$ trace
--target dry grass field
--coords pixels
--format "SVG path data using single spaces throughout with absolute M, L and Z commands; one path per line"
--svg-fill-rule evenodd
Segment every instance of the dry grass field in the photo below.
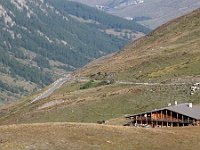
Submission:
M 42 150 L 81 150 L 85 149 L 90 150 L 134 150 L 132 149 L 145 150 L 149 149 L 156 150 L 190 150 L 199 150 L 200 144 L 200 134 L 199 136 L 200 128 L 198 127 L 174 128 L 153 129 L 149 129 L 129 127 L 124 127 L 105 125 L 88 124 L 72 123 L 48 123 L 44 124 L 24 124 L 20 125 L 0 126 L 0 149 L 7 150 L 29 150 L 33 149 Z

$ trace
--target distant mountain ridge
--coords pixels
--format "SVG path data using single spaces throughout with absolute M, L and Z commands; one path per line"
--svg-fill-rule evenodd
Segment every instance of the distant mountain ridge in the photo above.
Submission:
M 0 100 L 10 100 L 20 98 L 24 93 L 28 93 L 50 83 L 67 72 L 73 70 L 82 66 L 94 59 L 99 57 L 116 51 L 122 48 L 128 42 L 142 36 L 150 31 L 149 29 L 140 25 L 133 21 L 129 21 L 113 16 L 107 14 L 90 7 L 70 1 L 62 0 L 5 0 L 7 1 L 0 0 L 0 40 L 2 41 L 0 44 L 0 94 Z
M 198 0 L 146 0 L 104 0 L 100 1 L 96 0 L 71 0 L 74 1 L 80 2 L 91 6 L 96 7 L 99 9 L 115 15 L 119 16 L 123 18 L 131 19 L 140 18 L 138 22 L 151 28 L 155 28 L 168 21 L 175 18 L 190 12 L 200 7 L 200 1 Z
M 133 5 L 141 4 L 144 3 L 144 0 L 116 0 L 118 1 L 114 0 L 110 0 L 109 2 L 109 0 L 103 5 L 96 5 L 97 8 L 102 10 L 107 11 L 114 9 L 117 9 L 130 6 Z

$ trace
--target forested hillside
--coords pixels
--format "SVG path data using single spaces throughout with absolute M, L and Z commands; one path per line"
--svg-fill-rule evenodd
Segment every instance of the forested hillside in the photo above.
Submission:
M 48 84 L 68 71 L 73 70 L 82 66 L 94 59 L 107 54 L 117 51 L 130 41 L 135 39 L 149 32 L 149 29 L 138 24 L 133 21 L 129 21 L 103 13 L 96 9 L 73 2 L 62 0 L 9 0 L 6 1 L 0 0 L 0 82 L 0 90 L 0 101 L 10 100 L 19 98 L 24 94 L 38 89 L 38 88 Z

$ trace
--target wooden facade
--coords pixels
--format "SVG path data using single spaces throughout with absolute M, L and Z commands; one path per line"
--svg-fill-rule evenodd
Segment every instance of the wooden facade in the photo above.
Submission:
M 155 111 L 146 112 L 138 114 L 128 116 L 125 118 L 130 119 L 128 125 L 132 126 L 136 126 L 141 125 L 145 126 L 147 125 L 151 127 L 173 127 L 178 126 L 176 127 L 183 126 L 200 126 L 200 119 L 195 118 L 190 116 L 186 114 L 179 113 L 165 108 L 164 109 L 154 110 Z

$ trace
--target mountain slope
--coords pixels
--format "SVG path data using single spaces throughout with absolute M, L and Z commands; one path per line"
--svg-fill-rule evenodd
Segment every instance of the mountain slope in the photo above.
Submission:
M 199 27 L 200 23 L 199 19 L 200 13 L 200 8 L 189 15 L 183 16 L 168 23 L 158 28 L 151 33 L 147 36 L 138 40 L 132 44 L 128 46 L 123 50 L 109 58 L 106 58 L 102 61 L 96 63 L 92 63 L 83 68 L 81 74 L 86 75 L 91 75 L 100 72 L 105 73 L 112 73 L 116 74 L 116 77 L 122 80 L 154 80 L 171 79 L 171 78 L 191 76 L 196 76 L 200 74 L 198 67 L 200 58 L 199 47 L 200 41 L 199 40 L 200 29 Z
M 23 95 L 49 84 L 51 82 L 65 73 L 80 67 L 92 60 L 99 57 L 118 50 L 123 47 L 126 43 L 143 35 L 150 30 L 132 21 L 128 21 L 117 17 L 112 16 L 83 5 L 68 1 L 62 0 L 49 0 L 45 1 L 41 0 L 9 0 L 7 1 L 0 1 L 0 34 L 0 40 L 2 41 L 0 44 L 0 97 L 0 102 L 19 98 Z
M 200 8 L 192 13 L 174 20 L 158 28 L 148 35 L 127 46 L 124 50 L 110 56 L 97 60 L 74 73 L 76 80 L 66 83 L 59 89 L 49 96 L 36 102 L 31 103 L 37 94 L 25 98 L 24 100 L 12 105 L 3 107 L 0 112 L 1 115 L 0 120 L 0 124 L 27 123 L 50 122 L 95 122 L 105 120 L 111 124 L 123 124 L 127 121 L 113 121 L 112 118 L 122 117 L 127 114 L 131 114 L 166 107 L 168 103 L 174 103 L 175 100 L 181 103 L 189 102 L 199 106 L 200 102 L 200 90 L 195 91 L 195 93 L 191 95 L 191 86 L 195 83 L 200 83 L 200 53 L 199 49 L 200 45 L 200 41 L 199 37 L 200 31 Z
M 134 18 L 140 23 L 150 27 L 153 28 L 157 27 L 162 24 L 165 23 L 170 20 L 187 13 L 191 12 L 191 11 L 200 7 L 200 3 L 199 0 L 189 0 L 191 1 L 185 0 L 180 1 L 178 0 L 167 0 L 169 1 L 163 0 L 104 0 L 100 1 L 94 0 L 95 1 L 85 0 L 73 0 L 75 1 L 83 3 L 97 8 L 102 9 L 107 12 L 121 17 L 129 19 Z

